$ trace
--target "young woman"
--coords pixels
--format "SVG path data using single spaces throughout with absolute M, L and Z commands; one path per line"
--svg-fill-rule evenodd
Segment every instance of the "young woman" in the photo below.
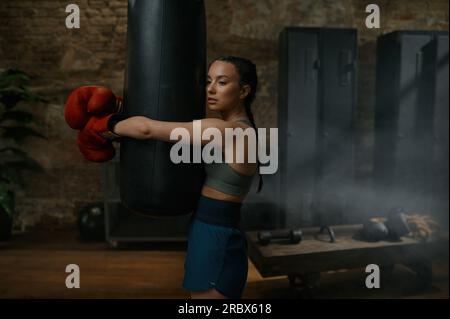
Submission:
M 183 287 L 190 291 L 191 298 L 240 298 L 246 284 L 248 269 L 247 248 L 245 235 L 238 227 L 241 206 L 250 188 L 254 176 L 257 172 L 259 165 L 249 161 L 248 148 L 245 146 L 244 163 L 236 163 L 237 140 L 231 147 L 223 142 L 222 154 L 233 151 L 233 163 L 219 163 L 205 164 L 206 178 L 197 207 L 190 226 Z M 201 120 L 202 132 L 209 128 L 218 128 L 224 137 L 226 128 L 256 129 L 251 108 L 257 90 L 257 74 L 255 65 L 248 60 L 236 57 L 221 57 L 211 63 L 208 72 L 206 92 L 208 107 L 214 111 L 220 112 L 222 119 L 208 118 Z M 137 116 L 118 122 L 110 130 L 117 135 L 138 139 L 155 139 L 170 142 L 171 131 L 176 128 L 186 128 L 193 137 L 193 123 L 164 122 Z M 258 191 L 262 188 L 262 180 L 260 176 Z M 243 142 L 247 145 L 247 138 Z M 206 144 L 210 141 L 201 141 Z

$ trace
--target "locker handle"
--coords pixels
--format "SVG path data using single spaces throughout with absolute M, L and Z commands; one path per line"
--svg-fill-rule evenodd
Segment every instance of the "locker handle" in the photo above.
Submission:
M 314 68 L 315 70 L 319 70 L 321 67 L 321 62 L 318 58 L 314 63 Z
M 348 50 L 342 50 L 339 54 L 339 63 L 340 85 L 343 86 L 349 86 L 351 81 L 351 73 L 354 69 L 355 64 L 352 58 L 352 52 Z
M 418 79 L 422 73 L 423 65 L 423 53 L 424 52 L 420 51 L 416 53 L 416 72 L 415 77 L 416 75 L 416 79 Z
M 309 82 L 310 81 L 314 81 L 315 79 L 315 61 L 313 61 L 314 57 L 313 56 L 313 50 L 311 49 L 306 49 L 305 52 L 305 67 L 304 65 L 305 71 L 305 77 L 304 79 L 305 83 Z

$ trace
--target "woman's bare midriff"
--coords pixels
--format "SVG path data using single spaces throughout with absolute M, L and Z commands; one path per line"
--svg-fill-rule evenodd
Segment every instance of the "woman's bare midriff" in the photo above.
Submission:
M 245 196 L 237 196 L 224 193 L 216 190 L 208 186 L 203 186 L 201 194 L 206 197 L 219 200 L 225 201 L 229 201 L 233 202 L 242 203 L 245 198 Z

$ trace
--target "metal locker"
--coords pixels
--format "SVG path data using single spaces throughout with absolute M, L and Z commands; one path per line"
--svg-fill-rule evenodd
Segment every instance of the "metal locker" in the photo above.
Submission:
M 447 71 L 445 80 L 445 67 L 437 67 L 437 58 L 439 49 L 441 56 L 445 57 L 442 41 L 437 39 L 443 36 L 448 38 L 445 33 L 428 31 L 398 31 L 379 37 L 377 48 L 377 96 L 375 116 L 375 138 L 374 179 L 377 192 L 378 209 L 386 212 L 398 206 L 409 211 L 427 212 L 431 207 L 433 194 L 434 174 L 433 156 L 436 143 L 435 130 L 439 127 L 447 127 L 446 137 L 448 142 L 448 39 L 447 43 Z M 447 111 L 447 122 L 440 117 L 445 115 Z M 440 84 L 437 83 L 437 78 L 440 74 Z M 443 84 L 446 89 L 442 89 Z
M 280 94 L 279 117 L 279 126 L 280 151 L 279 162 L 281 183 L 280 192 L 282 223 L 290 226 L 299 225 L 303 221 L 310 220 L 309 212 L 301 210 L 303 202 L 312 200 L 315 187 L 317 138 L 318 98 L 318 34 L 314 32 L 305 32 L 300 29 L 287 29 L 281 35 L 280 79 L 279 88 Z
M 318 217 L 317 223 L 336 224 L 346 222 L 350 217 L 349 207 L 353 192 L 353 134 L 354 112 L 356 105 L 356 70 L 357 48 L 357 35 L 356 30 L 341 30 L 323 29 L 321 53 L 321 79 L 319 92 L 321 99 L 321 112 L 319 119 L 321 136 L 320 140 L 320 163 L 318 199 L 317 203 L 318 207 L 316 217 Z
M 431 42 L 424 61 L 424 67 L 427 71 L 424 81 L 423 100 L 428 102 L 431 107 L 429 112 L 426 117 L 429 128 L 426 132 L 426 138 L 423 144 L 427 146 L 427 153 L 424 157 L 427 164 L 426 172 L 427 176 L 426 184 L 427 190 L 426 196 L 427 200 L 426 205 L 427 212 L 432 212 L 441 217 L 444 225 L 448 225 L 449 201 L 448 193 L 449 189 L 449 98 L 448 90 L 449 69 L 449 47 L 448 34 L 441 33 L 436 35 L 433 41 Z
M 282 218 L 281 224 L 287 227 L 292 227 L 323 222 L 338 223 L 342 222 L 342 205 L 336 205 L 345 195 L 335 188 L 341 186 L 351 180 L 352 162 L 352 152 L 351 129 L 355 97 L 356 29 L 287 28 L 280 34 L 279 87 L 278 121 L 280 144 L 280 211 Z

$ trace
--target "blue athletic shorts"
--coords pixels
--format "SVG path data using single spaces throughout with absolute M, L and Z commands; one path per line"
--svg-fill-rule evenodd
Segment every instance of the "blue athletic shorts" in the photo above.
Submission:
M 188 237 L 188 246 L 185 264 L 185 275 L 183 283 L 183 287 L 189 291 L 198 292 L 209 290 L 213 288 L 223 295 L 229 298 L 236 299 L 240 299 L 246 284 L 248 271 L 247 244 L 245 234 L 236 226 L 224 226 L 227 222 L 226 211 L 230 212 L 229 216 L 236 216 L 236 211 L 240 209 L 240 204 L 214 200 L 205 197 L 201 197 L 196 213 L 191 221 Z M 214 225 L 211 220 L 218 221 Z M 207 213 L 209 217 L 203 218 Z M 224 223 L 220 223 L 221 219 Z M 215 218 L 210 219 L 211 216 Z

